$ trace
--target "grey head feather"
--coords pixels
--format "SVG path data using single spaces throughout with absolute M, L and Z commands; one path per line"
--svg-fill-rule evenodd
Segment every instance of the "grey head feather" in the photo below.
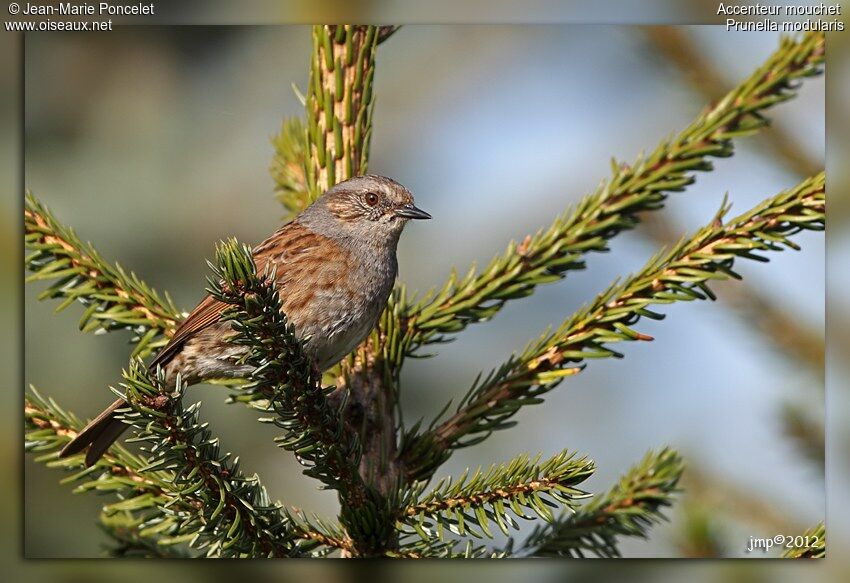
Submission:
M 361 175 L 337 184 L 321 196 L 295 220 L 317 233 L 334 239 L 350 248 L 367 247 L 377 247 L 394 252 L 403 228 L 411 218 L 431 218 L 427 214 L 415 207 L 413 196 L 407 188 L 392 179 L 378 175 Z

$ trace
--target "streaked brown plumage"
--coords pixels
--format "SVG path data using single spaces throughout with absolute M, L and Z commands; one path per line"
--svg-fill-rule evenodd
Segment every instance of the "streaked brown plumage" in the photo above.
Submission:
M 300 336 L 308 339 L 305 347 L 321 370 L 332 366 L 357 346 L 374 326 L 388 299 L 397 272 L 396 245 L 407 220 L 431 217 L 416 207 L 409 191 L 392 179 L 368 174 L 340 183 L 326 193 L 292 222 L 282 227 L 252 250 L 259 273 L 269 264 L 275 267 L 276 283 L 284 311 Z M 151 370 L 161 366 L 168 382 L 174 382 L 177 372 L 188 385 L 211 379 L 244 377 L 251 372 L 248 366 L 236 366 L 234 361 L 245 348 L 229 344 L 230 324 L 219 319 L 224 305 L 207 295 L 180 325 L 169 342 L 150 363 Z M 120 398 L 85 427 L 60 453 L 60 458 L 73 455 L 87 448 L 86 465 L 94 464 L 127 427 L 116 416 L 115 411 L 127 405 Z

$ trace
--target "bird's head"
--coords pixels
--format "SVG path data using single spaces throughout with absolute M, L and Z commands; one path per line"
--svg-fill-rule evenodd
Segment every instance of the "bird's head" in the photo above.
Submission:
M 430 215 L 415 206 L 413 196 L 407 188 L 392 179 L 378 175 L 362 175 L 337 184 L 316 200 L 314 204 L 302 213 L 298 220 L 315 231 L 330 236 L 342 237 L 381 243 L 396 243 L 406 223 L 412 219 L 431 219 Z

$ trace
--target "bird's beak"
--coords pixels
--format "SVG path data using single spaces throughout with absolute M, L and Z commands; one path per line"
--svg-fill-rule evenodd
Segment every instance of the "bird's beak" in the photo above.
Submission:
M 396 216 L 409 219 L 430 219 L 432 218 L 430 214 L 422 210 L 411 204 L 409 204 L 396 208 L 395 213 Z

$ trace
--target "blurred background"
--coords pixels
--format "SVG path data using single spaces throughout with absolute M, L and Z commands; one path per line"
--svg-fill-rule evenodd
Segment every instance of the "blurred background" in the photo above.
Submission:
M 707 27 L 679 28 L 706 62 L 696 63 L 662 36 L 637 27 L 407 26 L 380 50 L 371 170 L 392 175 L 410 187 L 436 220 L 407 231 L 400 249 L 401 278 L 420 290 L 442 282 L 451 266 L 487 261 L 508 242 L 540 227 L 607 176 L 610 155 L 627 161 L 685 125 L 711 98 L 691 69 L 714 70 L 729 86 L 748 74 L 778 44 L 776 34 L 730 34 Z M 26 185 L 84 238 L 173 297 L 188 310 L 203 294 L 205 264 L 215 241 L 229 235 L 256 242 L 275 228 L 279 214 L 267 169 L 272 151 L 269 141 L 284 116 L 302 113 L 289 84 L 306 84 L 307 27 L 136 29 L 102 35 L 37 35 L 26 39 Z M 726 286 L 719 303 L 673 307 L 667 320 L 645 330 L 658 338 L 654 344 L 627 347 L 624 361 L 596 363 L 551 394 L 547 407 L 529 408 L 519 417 L 520 425 L 454 457 L 443 473 L 507 458 L 520 451 L 552 452 L 568 446 L 594 457 L 600 468 L 590 487 L 603 490 L 647 449 L 666 443 L 682 450 L 697 477 L 665 526 L 653 529 L 651 541 L 623 545 L 626 556 L 688 556 L 715 553 L 740 557 L 749 536 L 775 532 L 777 524 L 802 529 L 824 517 L 823 470 L 789 434 L 785 410 L 797 406 L 816 427 L 823 401 L 821 373 L 778 347 L 746 310 L 748 296 L 725 302 L 736 290 Z M 798 180 L 799 165 L 780 156 L 765 139 L 738 141 L 737 154 L 671 201 L 662 222 L 616 238 L 611 255 L 591 257 L 588 269 L 509 307 L 493 322 L 470 329 L 435 360 L 410 363 L 406 371 L 404 402 L 408 421 L 435 413 L 447 399 L 465 390 L 478 370 L 496 365 L 549 324 L 556 324 L 612 280 L 640 266 L 668 233 L 684 233 L 709 219 L 727 189 L 738 212 Z M 129 349 L 117 334 L 98 338 L 76 334 L 77 311 L 53 317 L 51 306 L 32 301 L 38 287 L 26 289 L 26 370 L 23 377 L 83 417 L 95 414 L 109 400 L 108 385 L 117 383 Z M 848 333 L 847 269 L 840 259 L 850 242 L 844 223 L 849 81 L 845 34 L 837 34 L 829 43 L 830 278 L 828 363 L 831 491 L 847 490 L 846 370 L 838 342 Z M 95 524 L 99 499 L 71 494 L 53 473 L 25 460 L 24 530 L 3 536 L 28 557 L 98 556 L 103 539 Z M 222 390 L 199 386 L 196 393 L 226 448 L 242 455 L 246 469 L 259 471 L 274 496 L 324 514 L 334 513 L 334 497 L 315 491 L 296 464 L 271 444 L 272 433 L 244 409 L 224 405 Z M 823 237 L 801 237 L 802 253 L 775 255 L 769 265 L 741 265 L 748 285 L 816 338 L 823 328 Z M 770 112 L 806 160 L 823 163 L 824 80 L 807 81 L 799 98 Z M 670 12 L 609 12 L 624 22 L 699 19 L 712 11 L 661 2 Z M 523 565 L 524 575 L 553 579 L 566 569 L 575 577 L 598 576 L 598 565 L 562 561 Z M 1 53 L 4 113 L 17 112 L 15 43 Z M 18 201 L 4 198 L 3 249 L 15 249 Z M 829 505 L 831 548 L 847 538 L 847 510 Z M 111 579 L 119 568 L 75 566 L 64 569 L 65 578 Z M 17 120 L 8 114 L 1 147 L 15 169 Z M 703 574 L 707 580 L 754 573 L 737 562 Z M 772 569 L 771 580 L 796 578 L 803 564 Z M 478 571 L 488 580 L 511 578 L 511 570 L 496 566 Z M 30 562 L 29 574 L 53 579 L 51 565 Z M 13 371 L 16 337 L 3 346 L 4 364 Z M 16 431 L 3 448 L 6 459 L 19 453 Z M 2 265 L 17 275 L 20 255 L 12 254 Z M 492 19 L 517 20 L 516 12 L 494 9 Z M 20 424 L 17 405 L 7 409 L 8 427 Z M 523 21 L 548 12 L 533 2 Z M 14 474 L 4 474 L 3 488 L 14 491 Z M 660 571 L 651 565 L 639 572 L 656 580 Z M 13 328 L 16 317 L 8 304 L 3 314 Z M 194 570 L 207 580 L 224 573 Z M 833 552 L 833 574 L 844 560 Z M 3 291 L 18 295 L 11 278 Z M 460 18 L 454 10 L 439 20 Z

